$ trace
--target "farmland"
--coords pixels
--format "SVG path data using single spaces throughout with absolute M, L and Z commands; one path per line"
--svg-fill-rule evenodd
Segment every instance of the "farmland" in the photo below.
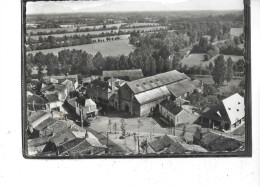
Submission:
M 58 34 L 42 35 L 29 36 L 33 39 L 38 40 L 40 36 L 43 38 L 47 38 L 49 36 L 58 37 L 62 37 L 66 35 L 66 36 L 81 35 L 98 35 L 102 33 L 109 33 L 113 32 L 117 33 L 117 31 L 115 30 L 100 30 L 102 31 L 97 31 L 81 32 L 66 33 Z M 25 38 L 28 39 L 28 36 Z
M 119 31 L 117 30 L 99 30 L 101 31 L 96 31 L 82 32 L 78 32 L 66 33 L 58 34 L 40 35 L 30 36 L 32 40 L 33 39 L 38 40 L 40 36 L 43 38 L 45 38 L 49 36 L 60 37 L 66 36 L 81 35 L 98 35 L 102 33 L 109 33 L 113 32 L 116 33 Z M 156 27 L 148 27 L 136 28 L 120 29 L 120 31 L 125 32 L 130 32 L 134 30 L 142 32 L 141 31 L 147 32 L 154 31 L 162 29 L 166 29 L 167 28 L 162 26 L 158 26 Z M 70 29 L 73 31 L 77 28 L 67 28 Z M 28 39 L 28 36 L 25 38 Z
M 196 66 L 194 65 L 200 66 L 201 64 L 204 68 L 207 64 L 208 66 L 210 62 L 213 64 L 214 64 L 214 60 L 218 57 L 216 56 L 215 56 L 211 59 L 207 61 L 204 60 L 204 56 L 205 54 L 201 53 L 203 54 L 191 54 L 186 57 L 182 60 L 179 62 L 183 64 L 181 65 L 185 65 L 185 64 L 189 67 Z M 231 58 L 234 62 L 236 62 L 240 59 L 244 59 L 244 56 L 227 55 L 224 55 L 224 59 L 227 60 L 230 56 Z
M 154 26 L 158 26 L 161 24 L 157 23 L 132 23 L 130 24 L 125 25 L 123 26 L 130 27 L 141 27 Z
M 78 26 L 81 29 L 89 28 L 90 29 L 94 29 L 94 26 L 96 30 L 97 29 L 103 28 L 104 25 L 87 26 L 85 25 L 75 25 L 75 27 L 58 28 L 54 28 L 40 29 L 35 29 L 27 30 L 27 32 L 28 34 L 32 32 L 34 34 L 36 34 L 38 32 L 55 32 L 59 30 L 64 30 L 70 32 L 72 32 L 76 30 Z M 126 23 L 123 23 L 119 24 L 110 24 L 106 25 L 106 28 L 114 27 L 118 27 L 118 28 L 123 24 L 124 24 Z
M 73 50 L 73 49 L 77 50 L 81 50 L 85 51 L 90 54 L 95 55 L 98 51 L 102 53 L 103 56 L 110 56 L 127 55 L 131 52 L 134 51 L 134 47 L 131 45 L 130 45 L 128 40 L 126 39 L 122 40 L 118 40 L 109 42 L 105 42 L 90 44 L 74 46 L 57 48 L 51 49 L 40 50 L 32 51 L 28 51 L 27 54 L 31 53 L 34 55 L 38 52 L 42 52 L 43 54 L 52 53 L 55 55 L 58 55 L 58 52 L 65 49 L 69 49 Z
M 240 36 L 243 32 L 243 28 L 231 28 L 230 33 L 232 36 Z

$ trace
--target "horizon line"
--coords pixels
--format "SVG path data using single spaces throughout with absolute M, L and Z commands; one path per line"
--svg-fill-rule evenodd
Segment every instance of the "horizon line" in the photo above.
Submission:
M 131 11 L 101 11 L 81 12 L 82 11 L 74 12 L 61 12 L 63 13 L 59 12 L 55 13 L 56 12 L 52 13 L 29 13 L 25 15 L 54 15 L 65 14 L 69 14 L 86 13 L 134 13 L 139 12 L 137 13 L 144 12 L 142 13 L 151 12 L 175 12 L 188 11 L 192 12 L 203 11 L 213 11 L 217 12 L 222 11 L 244 11 L 244 9 L 232 9 L 216 10 L 212 10 L 203 9 L 199 10 L 151 10 L 143 11 L 139 10 Z

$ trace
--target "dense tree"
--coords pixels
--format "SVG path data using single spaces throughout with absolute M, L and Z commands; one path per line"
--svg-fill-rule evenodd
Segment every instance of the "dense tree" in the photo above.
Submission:
M 214 60 L 215 64 L 215 66 L 214 66 L 212 74 L 214 82 L 219 86 L 223 84 L 225 77 L 226 67 L 224 59 L 224 57 L 225 56 L 221 55 L 219 56 Z
M 227 65 L 225 75 L 225 79 L 227 82 L 227 84 L 232 80 L 233 76 L 233 60 L 229 57 L 227 60 Z

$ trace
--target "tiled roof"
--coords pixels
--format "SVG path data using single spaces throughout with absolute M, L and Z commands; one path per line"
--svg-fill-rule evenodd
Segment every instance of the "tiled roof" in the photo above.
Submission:
M 31 96 L 27 98 L 27 104 L 34 104 L 32 103 L 37 104 L 45 104 L 48 102 L 46 100 L 41 97 L 37 95 L 31 95 Z
M 63 144 L 76 138 L 74 134 L 71 132 L 67 130 L 66 131 L 60 132 L 55 135 L 55 136 L 50 139 L 50 141 L 54 142 L 57 147 Z
M 48 128 L 47 127 L 52 125 L 58 121 L 57 119 L 51 118 L 47 118 L 47 119 L 38 124 L 34 129 L 38 130 L 39 131 L 43 130 L 44 128 Z
M 35 122 L 37 120 L 45 115 L 50 114 L 44 111 L 42 111 L 40 110 L 32 114 L 28 117 L 28 122 L 31 123 Z
M 79 144 L 85 140 L 84 138 L 76 138 L 70 141 L 68 141 L 63 144 L 59 146 L 58 147 L 58 153 L 61 154 L 68 151 L 73 148 L 77 146 Z
M 173 114 L 176 115 L 182 111 L 183 109 L 179 106 L 175 104 L 175 103 L 165 99 L 166 100 L 164 100 L 159 104 L 161 105 L 167 110 Z
M 107 71 L 103 71 L 103 77 L 131 77 L 131 79 L 139 79 L 143 77 L 143 74 L 141 69 L 134 69 L 132 70 L 119 70 Z
M 207 150 L 198 145 L 193 145 L 184 143 L 180 144 L 186 149 L 191 152 L 209 152 Z
M 171 71 L 163 73 L 148 77 L 144 78 L 129 82 L 126 83 L 135 94 L 145 91 L 153 89 L 158 87 L 176 82 L 188 78 L 186 75 L 175 70 L 174 70 L 172 71 Z
M 186 89 L 184 88 L 183 87 L 180 83 L 176 82 L 178 83 L 175 83 L 167 85 L 166 86 L 170 92 L 170 93 L 176 97 L 179 97 L 185 94 L 186 93 L 187 93 Z
M 202 136 L 202 140 L 201 141 L 203 145 L 207 145 L 214 141 L 215 140 L 221 137 L 221 136 L 211 132 L 209 133 L 207 133 Z
M 177 142 L 173 143 L 170 145 L 171 146 L 167 148 L 162 152 L 166 153 L 170 153 L 183 154 L 188 151 L 188 150 L 181 145 L 181 143 Z
M 201 81 L 197 79 L 194 80 L 190 82 L 192 83 L 194 87 L 199 88 L 201 85 Z
M 58 121 L 52 125 L 48 127 L 47 126 L 47 130 L 55 134 L 56 133 L 58 133 L 62 131 L 67 130 L 70 125 L 72 125 L 72 122 L 59 120 L 60 121 Z
M 179 82 L 181 85 L 186 91 L 187 92 L 193 92 L 195 88 L 192 83 L 188 80 L 187 79 Z
M 39 146 L 45 144 L 49 141 L 49 138 L 47 137 L 42 137 L 38 138 L 30 139 L 27 141 L 27 145 L 30 146 Z
M 171 138 L 166 135 L 161 137 L 160 137 L 157 139 L 148 143 L 155 152 L 159 152 L 163 150 L 167 147 L 170 147 L 173 142 L 174 144 L 174 142 Z
M 238 149 L 241 145 L 242 144 L 238 141 L 234 139 L 230 138 L 228 138 L 221 136 L 221 137 L 211 142 L 208 146 L 208 148 L 212 151 L 232 151 Z
M 135 95 L 136 100 L 141 104 L 149 103 L 150 102 L 156 100 L 161 99 L 165 97 L 170 95 L 170 93 L 166 91 L 168 90 L 166 89 L 161 89 L 161 87 L 160 87 L 158 88 L 157 88 L 143 92 L 140 93 Z
M 46 94 L 45 96 L 47 100 L 51 103 L 60 101 L 57 94 L 55 93 L 51 94 Z

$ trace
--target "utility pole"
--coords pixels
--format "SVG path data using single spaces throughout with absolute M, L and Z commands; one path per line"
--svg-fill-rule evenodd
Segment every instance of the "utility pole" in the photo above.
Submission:
M 107 133 L 107 147 L 108 145 L 108 131 Z
M 81 121 L 81 126 L 83 129 L 83 115 L 82 117 L 83 113 L 83 107 L 81 107 L 81 115 L 80 113 Z
M 139 144 L 139 135 L 137 136 L 138 142 L 138 155 L 140 153 Z

